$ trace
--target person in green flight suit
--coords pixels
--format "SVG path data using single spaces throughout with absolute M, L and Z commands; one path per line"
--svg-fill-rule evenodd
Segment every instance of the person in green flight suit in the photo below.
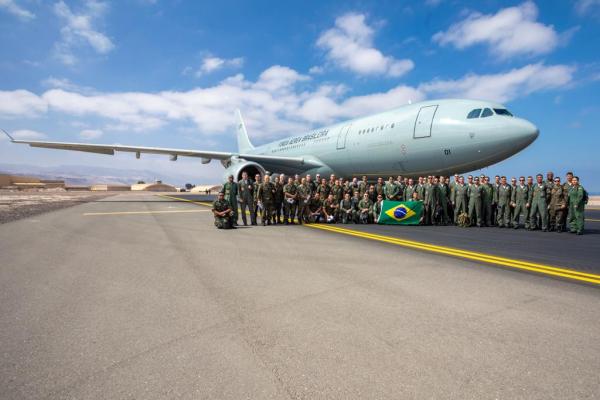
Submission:
M 256 218 L 255 209 L 253 205 L 254 199 L 254 187 L 251 180 L 248 178 L 248 174 L 244 171 L 242 174 L 242 179 L 237 183 L 238 187 L 239 202 L 241 215 L 244 226 L 247 226 L 247 218 L 246 213 L 249 212 L 252 225 L 256 225 Z
M 489 181 L 489 177 L 483 175 L 480 179 L 482 190 L 482 219 L 485 226 L 492 226 L 492 206 L 494 202 L 494 191 L 492 186 Z
M 225 197 L 225 193 L 221 191 L 218 194 L 217 199 L 213 203 L 212 210 L 214 217 L 214 222 L 215 226 L 219 229 L 230 229 L 234 228 L 232 218 L 233 211 L 231 206 L 229 202 Z
M 283 203 L 284 213 L 283 217 L 285 226 L 291 223 L 293 226 L 295 223 L 294 221 L 296 213 L 297 207 L 297 187 L 294 183 L 294 179 L 290 176 L 287 183 L 283 187 L 283 192 L 284 198 Z
M 224 193 L 225 198 L 229 203 L 232 209 L 232 214 L 231 218 L 234 226 L 237 225 L 238 217 L 238 206 L 237 208 L 238 200 L 237 198 L 238 194 L 238 186 L 234 179 L 233 175 L 228 175 L 228 181 L 224 183 L 222 190 L 220 191 Z
M 501 183 L 498 188 L 497 199 L 497 223 L 500 228 L 506 227 L 510 227 L 510 205 L 512 197 L 512 186 L 508 184 L 506 176 L 501 176 Z
M 566 209 L 567 207 L 567 196 L 560 181 L 560 177 L 555 177 L 554 180 L 549 205 L 549 229 L 559 233 L 564 231 Z
M 467 193 L 468 187 L 464 181 L 464 176 L 459 176 L 457 185 L 455 184 L 454 194 L 452 200 L 454 208 L 454 221 L 455 225 L 458 225 L 458 216 L 464 213 L 467 213 L 468 199 Z
M 474 177 L 474 183 L 469 186 L 467 193 L 468 193 L 469 202 L 468 210 L 469 218 L 471 222 L 471 226 L 475 225 L 478 227 L 482 227 L 482 212 L 481 210 L 482 204 L 481 200 L 482 196 L 483 188 L 480 186 L 478 177 Z
M 270 182 L 270 175 L 264 175 L 263 183 L 259 186 L 257 195 L 258 205 L 262 210 L 261 221 L 263 226 L 267 225 L 271 225 L 271 219 L 273 215 L 274 204 L 275 198 L 275 194 L 276 190 L 274 184 Z
M 389 177 L 389 179 L 385 186 L 384 190 L 385 198 L 386 200 L 395 201 L 399 201 L 400 199 L 400 187 L 394 182 L 393 177 Z
M 408 183 L 408 184 L 405 189 L 404 194 L 404 201 L 411 201 L 413 197 L 413 193 L 415 192 L 416 188 L 413 178 L 409 178 Z
M 537 181 L 532 188 L 531 199 L 530 222 L 530 230 L 534 230 L 538 225 L 538 217 L 541 221 L 541 228 L 545 233 L 548 229 L 547 218 L 548 213 L 546 197 L 546 184 L 543 180 L 542 173 L 535 176 Z
M 529 220 L 528 218 L 530 205 L 529 200 L 529 186 L 526 185 L 524 176 L 519 177 L 519 184 L 512 190 L 511 197 L 511 201 L 513 208 L 513 222 L 512 224 L 514 229 L 518 229 L 520 225 L 520 217 L 522 213 L 525 221 L 525 229 L 529 229 Z
M 572 218 L 569 224 L 571 233 L 575 233 L 578 235 L 582 235 L 584 230 L 584 217 L 585 205 L 587 201 L 587 195 L 585 190 L 579 183 L 579 177 L 575 176 L 571 180 L 572 187 L 568 194 L 569 200 L 569 205 L 571 218 Z
M 373 203 L 369 198 L 367 193 L 365 193 L 360 201 L 359 201 L 357 209 L 359 223 L 363 224 L 367 224 L 371 222 L 373 218 L 372 217 L 372 209 Z
M 446 226 L 449 222 L 449 218 L 448 203 L 449 199 L 450 189 L 446 182 L 445 176 L 440 176 L 439 181 L 438 187 L 439 195 L 439 205 L 442 207 L 441 224 Z

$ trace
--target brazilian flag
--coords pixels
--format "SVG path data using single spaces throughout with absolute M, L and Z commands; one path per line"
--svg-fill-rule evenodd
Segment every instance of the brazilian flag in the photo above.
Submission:
M 420 201 L 407 201 L 403 202 L 383 200 L 382 205 L 382 209 L 377 222 L 379 224 L 390 224 L 413 225 L 418 225 L 423 212 L 423 203 Z

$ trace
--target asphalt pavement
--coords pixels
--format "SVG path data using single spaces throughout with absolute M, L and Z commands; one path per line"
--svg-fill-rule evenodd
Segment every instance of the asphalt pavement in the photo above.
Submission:
M 231 231 L 216 231 L 207 208 L 153 196 L 125 194 L 0 225 L 0 391 L 2 399 L 164 399 L 268 399 L 363 398 L 534 399 L 596 398 L 600 392 L 599 287 L 487 266 L 474 262 L 298 226 L 245 227 Z M 567 241 L 567 235 L 550 234 Z

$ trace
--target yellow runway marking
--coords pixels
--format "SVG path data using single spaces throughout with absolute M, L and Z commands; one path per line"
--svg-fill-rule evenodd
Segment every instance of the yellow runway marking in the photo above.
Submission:
M 181 213 L 192 213 L 203 212 L 207 212 L 210 210 L 170 210 L 166 211 L 133 211 L 111 212 L 107 212 L 85 213 L 82 215 L 87 216 L 96 216 L 117 215 L 127 215 L 146 214 Z
M 600 285 L 600 275 L 586 273 L 570 269 L 496 256 L 478 252 L 443 246 L 436 245 L 393 237 L 374 234 L 337 227 L 332 225 L 314 224 L 306 224 L 303 226 L 318 229 L 383 242 L 424 251 L 447 255 L 454 257 L 478 261 L 485 263 L 535 272 L 548 275 L 561 277 Z M 188 202 L 200 205 L 213 206 L 209 203 L 196 201 L 170 196 L 160 195 L 160 196 Z

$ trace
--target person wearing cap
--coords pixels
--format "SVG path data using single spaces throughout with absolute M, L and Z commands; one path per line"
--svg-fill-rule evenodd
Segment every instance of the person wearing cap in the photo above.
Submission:
M 238 201 L 237 196 L 238 198 L 238 186 L 236 182 L 234 182 L 234 176 L 229 174 L 228 180 L 223 186 L 221 192 L 223 192 L 226 200 L 228 201 L 231 207 L 232 211 L 232 223 L 237 226 L 238 216 L 238 209 L 237 205 Z

